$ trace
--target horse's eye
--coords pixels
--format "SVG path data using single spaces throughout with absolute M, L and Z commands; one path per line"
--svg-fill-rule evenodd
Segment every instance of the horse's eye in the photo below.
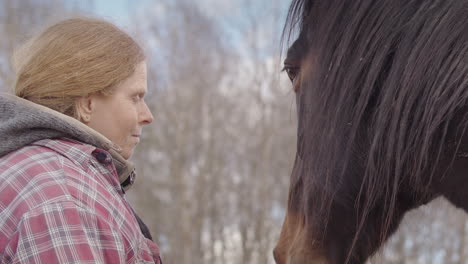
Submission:
M 295 82 L 294 81 L 298 74 L 300 69 L 299 67 L 295 67 L 286 65 L 284 68 L 284 72 L 285 70 L 288 76 L 291 81 L 291 82 Z

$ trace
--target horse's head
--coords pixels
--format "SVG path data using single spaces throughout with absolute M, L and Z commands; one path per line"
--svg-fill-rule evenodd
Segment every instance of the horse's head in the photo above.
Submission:
M 325 264 L 364 263 L 396 229 L 404 214 L 440 195 L 444 196 L 454 204 L 468 211 L 468 113 L 467 60 L 468 40 L 468 0 L 410 0 L 406 1 L 368 0 L 293 0 L 289 11 L 286 36 L 298 29 L 298 37 L 289 49 L 285 61 L 285 69 L 292 81 L 296 96 L 298 120 L 298 141 L 296 159 L 291 177 L 287 215 L 274 254 L 277 264 Z

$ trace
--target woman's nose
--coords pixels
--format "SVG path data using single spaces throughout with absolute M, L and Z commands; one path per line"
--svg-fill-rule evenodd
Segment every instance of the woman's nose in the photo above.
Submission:
M 151 112 L 146 103 L 144 103 L 144 107 L 143 112 L 141 118 L 143 124 L 151 124 L 153 122 L 154 118 Z

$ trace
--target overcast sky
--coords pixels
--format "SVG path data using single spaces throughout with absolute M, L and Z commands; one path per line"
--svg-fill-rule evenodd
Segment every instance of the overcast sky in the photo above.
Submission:
M 129 20 L 132 14 L 146 8 L 150 5 L 155 3 L 150 0 L 115 0 L 111 1 L 105 0 L 94 0 L 94 8 L 91 12 L 120 24 L 121 25 L 125 25 L 129 23 Z M 227 17 L 240 16 L 240 6 L 247 2 L 244 0 L 196 0 L 196 2 L 208 15 Z

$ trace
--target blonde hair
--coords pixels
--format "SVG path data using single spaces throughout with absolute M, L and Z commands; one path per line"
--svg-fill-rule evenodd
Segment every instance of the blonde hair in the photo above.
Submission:
M 16 71 L 15 95 L 45 106 L 78 119 L 75 104 L 77 99 L 90 94 L 97 93 L 109 94 L 115 86 L 132 75 L 137 65 L 145 59 L 144 52 L 134 39 L 113 24 L 103 20 L 92 18 L 71 18 L 50 26 L 28 41 L 15 52 L 13 60 Z

